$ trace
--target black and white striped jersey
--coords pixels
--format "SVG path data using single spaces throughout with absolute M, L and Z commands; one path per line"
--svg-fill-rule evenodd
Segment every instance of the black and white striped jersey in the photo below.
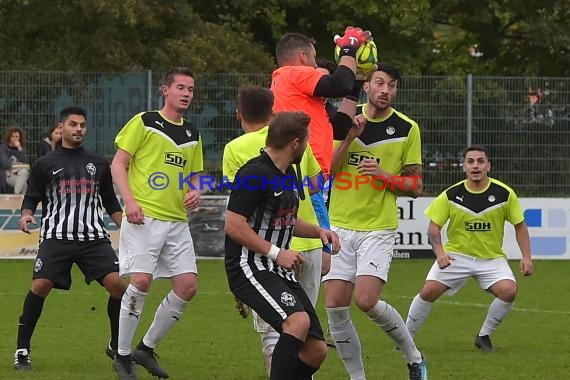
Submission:
M 109 234 L 103 221 L 103 208 L 111 215 L 122 210 L 114 192 L 109 164 L 105 158 L 82 148 L 72 149 L 62 148 L 39 158 L 32 167 L 27 191 L 22 204 L 22 209 L 36 210 L 38 203 L 42 202 L 42 215 L 40 233 L 40 242 L 47 239 L 83 241 L 89 241 L 108 238 Z
M 296 223 L 299 200 L 295 171 L 290 166 L 285 174 L 276 167 L 267 153 L 262 153 L 261 155 L 250 160 L 237 172 L 228 204 L 228 210 L 246 217 L 249 225 L 261 238 L 283 249 L 289 249 L 295 223 Z M 226 235 L 226 268 L 230 270 L 240 266 L 246 273 L 253 273 L 263 270 L 269 270 L 290 281 L 297 281 L 293 272 L 281 267 L 262 253 L 252 251 L 234 241 Z

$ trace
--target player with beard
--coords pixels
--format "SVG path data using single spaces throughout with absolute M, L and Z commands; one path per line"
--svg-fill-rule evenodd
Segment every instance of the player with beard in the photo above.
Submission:
M 226 236 L 225 266 L 230 290 L 241 301 L 252 308 L 261 318 L 272 326 L 280 335 L 273 352 L 270 376 L 271 380 L 310 379 L 325 359 L 327 349 L 318 317 L 309 298 L 296 279 L 295 271 L 304 261 L 301 253 L 289 249 L 292 236 L 321 239 L 324 244 L 331 244 L 334 254 L 339 250 L 338 238 L 335 233 L 297 218 L 299 195 L 297 176 L 291 164 L 300 164 L 307 145 L 309 116 L 302 112 L 279 112 L 270 121 L 264 151 L 261 155 L 250 160 L 238 170 L 228 205 L 225 228 Z
M 106 351 L 110 357 L 117 348 L 120 302 L 127 285 L 119 276 L 118 259 L 111 245 L 108 232 L 103 221 L 103 207 L 117 226 L 121 226 L 121 208 L 113 189 L 111 174 L 108 162 L 104 157 L 86 150 L 82 147 L 87 128 L 86 112 L 82 107 L 71 106 L 61 110 L 58 125 L 62 132 L 62 147 L 39 158 L 32 167 L 28 188 L 22 203 L 19 227 L 24 233 L 30 233 L 28 224 L 37 224 L 34 215 L 38 203 L 42 202 L 42 215 L 40 231 L 40 244 L 34 267 L 32 284 L 24 302 L 22 314 L 19 319 L 18 334 L 14 365 L 17 370 L 31 370 L 30 341 L 43 309 L 44 301 L 53 288 L 69 290 L 72 282 L 71 271 L 73 263 L 77 264 L 84 275 L 87 283 L 97 280 L 110 294 L 107 306 L 111 329 L 111 339 Z
M 422 193 L 421 141 L 419 127 L 414 121 L 392 107 L 396 95 L 400 75 L 396 69 L 387 65 L 381 65 L 369 77 L 364 86 L 369 101 L 358 109 L 355 124 L 344 140 L 335 142 L 332 169 L 336 183 L 330 191 L 330 214 L 332 230 L 339 235 L 342 247 L 338 255 L 332 257 L 330 271 L 323 279 L 329 328 L 340 356 L 352 380 L 365 379 L 360 341 L 349 313 L 349 308 L 353 295 L 356 304 L 381 330 L 385 331 L 402 351 L 408 364 L 409 380 L 427 379 L 426 361 L 416 347 L 398 311 L 380 298 L 388 277 L 398 223 L 396 197 L 402 195 L 417 197 Z M 340 187 L 340 179 L 347 181 L 352 185 Z M 368 184 L 362 184 L 363 177 Z
M 432 203 L 424 213 L 430 218 L 428 234 L 436 259 L 421 290 L 412 301 L 406 324 L 413 337 L 428 317 L 434 302 L 443 294 L 452 295 L 459 291 L 471 276 L 478 281 L 481 288 L 495 297 L 490 306 L 482 326 L 475 339 L 475 346 L 484 352 L 494 352 L 490 336 L 505 318 L 512 307 L 517 293 L 516 280 L 502 248 L 504 237 L 505 224 L 507 221 L 514 226 L 516 237 L 522 256 L 520 263 L 520 271 L 523 276 L 530 276 L 533 272 L 529 232 L 517 196 L 511 188 L 499 181 L 488 176 L 491 166 L 487 151 L 483 146 L 471 146 L 464 151 L 463 170 L 468 178 L 443 191 Z M 443 245 L 441 234 L 442 227 L 449 221 L 447 232 L 448 241 Z

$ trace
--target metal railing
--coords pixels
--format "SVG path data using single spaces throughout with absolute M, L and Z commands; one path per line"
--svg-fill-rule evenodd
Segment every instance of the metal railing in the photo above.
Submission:
M 402 78 L 395 107 L 416 121 L 421 128 L 426 189 L 426 195 L 434 195 L 463 177 L 461 165 L 461 151 L 470 143 L 486 145 L 490 151 L 492 162 L 492 176 L 506 182 L 522 196 L 564 196 L 569 188 L 570 130 L 570 78 L 474 77 L 469 75 L 464 77 L 414 76 Z M 88 112 L 88 135 L 85 146 L 109 157 L 114 154 L 114 136 L 133 115 L 144 110 L 159 108 L 161 100 L 159 89 L 160 74 L 147 71 L 137 74 L 119 74 L 56 72 L 0 72 L 0 128 L 17 125 L 23 128 L 27 135 L 27 147 L 32 157 L 36 156 L 39 144 L 51 124 L 55 123 L 60 109 L 71 104 L 84 106 Z M 235 114 L 237 93 L 240 86 L 250 84 L 269 86 L 271 78 L 269 74 L 217 74 L 196 78 L 195 97 L 187 118 L 199 128 L 203 138 L 207 170 L 212 174 L 220 174 L 223 145 L 241 133 Z

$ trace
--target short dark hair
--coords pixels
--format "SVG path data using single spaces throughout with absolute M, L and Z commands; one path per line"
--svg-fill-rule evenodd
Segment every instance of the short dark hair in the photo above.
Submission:
M 393 66 L 387 63 L 379 63 L 378 66 L 377 70 L 369 72 L 367 80 L 370 81 L 372 77 L 373 74 L 378 71 L 381 71 L 387 74 L 394 80 L 395 80 L 399 81 L 401 76 L 399 70 Z
M 6 129 L 4 137 L 4 141 L 6 145 L 9 145 L 11 136 L 14 132 L 18 132 L 20 136 L 20 143 L 23 148 L 25 145 L 25 135 L 23 129 L 17 126 L 11 126 Z
M 80 115 L 86 118 L 87 114 L 85 109 L 79 106 L 68 106 L 61 110 L 59 116 L 59 122 L 62 123 L 71 115 Z
M 479 151 L 484 153 L 488 161 L 490 161 L 490 157 L 487 149 L 482 145 L 472 145 L 463 150 L 463 157 L 464 161 L 467 153 L 473 151 Z
M 309 131 L 310 116 L 304 112 L 300 111 L 286 111 L 276 113 L 269 124 L 268 134 L 266 140 L 266 146 L 277 149 L 281 149 L 287 146 L 292 141 L 297 138 L 303 140 L 307 138 Z
M 330 74 L 332 74 L 336 71 L 337 67 L 336 63 L 330 60 L 323 58 L 316 58 L 316 63 L 318 68 L 323 68 L 329 71 Z
M 248 86 L 240 89 L 238 95 L 238 109 L 246 122 L 257 123 L 267 122 L 272 115 L 274 102 L 274 96 L 270 89 L 259 86 Z
M 54 123 L 56 124 L 52 124 L 48 130 L 46 137 L 50 138 L 51 140 L 51 135 L 58 127 L 59 129 L 59 123 Z
M 164 75 L 162 79 L 162 85 L 164 85 L 168 87 L 174 82 L 174 79 L 176 75 L 181 75 L 188 76 L 194 79 L 194 76 L 191 70 L 187 67 L 179 66 L 174 66 L 176 67 L 171 67 Z
M 287 33 L 281 37 L 277 44 L 276 49 L 276 56 L 279 66 L 286 64 L 298 51 L 309 48 L 315 44 L 314 40 L 302 34 L 298 33 Z

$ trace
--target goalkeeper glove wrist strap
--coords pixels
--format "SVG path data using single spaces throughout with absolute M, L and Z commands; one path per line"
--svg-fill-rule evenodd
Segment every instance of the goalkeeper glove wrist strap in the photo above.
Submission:
M 339 57 L 348 56 L 352 56 L 350 57 L 356 58 L 357 47 L 351 46 L 352 45 L 349 45 L 341 47 L 339 55 Z

